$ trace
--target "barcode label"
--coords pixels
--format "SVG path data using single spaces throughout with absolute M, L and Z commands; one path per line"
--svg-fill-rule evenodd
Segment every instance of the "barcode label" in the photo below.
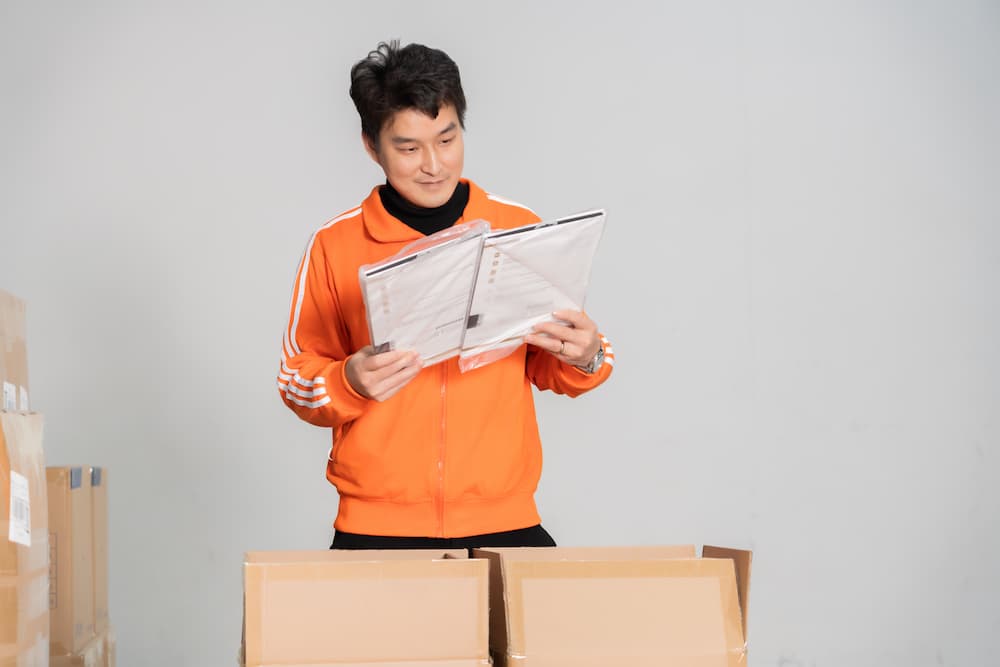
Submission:
M 13 384 L 5 381 L 3 384 L 3 400 L 2 409 L 6 411 L 17 411 L 17 387 Z
M 30 547 L 30 510 L 29 487 L 27 479 L 16 471 L 11 471 L 10 512 L 9 533 L 8 537 L 10 541 Z

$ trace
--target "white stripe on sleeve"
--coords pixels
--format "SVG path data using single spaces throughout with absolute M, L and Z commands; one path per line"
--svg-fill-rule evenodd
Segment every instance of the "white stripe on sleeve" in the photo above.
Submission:
M 339 222 L 359 215 L 361 211 L 361 206 L 328 222 L 311 236 L 306 248 L 300 268 L 296 302 L 291 325 L 287 333 L 288 343 L 293 356 L 301 353 L 301 349 L 297 346 L 296 336 L 305 290 L 311 252 L 315 239 L 319 232 Z

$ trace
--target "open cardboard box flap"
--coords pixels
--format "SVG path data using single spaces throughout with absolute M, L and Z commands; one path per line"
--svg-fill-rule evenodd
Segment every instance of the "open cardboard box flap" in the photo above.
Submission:
M 732 667 L 746 664 L 746 616 L 751 556 L 749 551 L 707 546 L 700 558 L 692 545 L 657 547 L 615 547 L 532 549 L 476 549 L 473 555 L 491 560 L 491 652 L 497 665 L 529 665 L 533 667 L 626 664 L 633 666 L 671 665 Z

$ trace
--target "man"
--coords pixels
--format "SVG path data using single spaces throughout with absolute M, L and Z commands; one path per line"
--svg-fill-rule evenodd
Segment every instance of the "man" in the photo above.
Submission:
M 462 374 L 455 358 L 424 369 L 416 352 L 402 350 L 373 353 L 358 279 L 358 267 L 390 257 L 418 238 L 468 220 L 486 219 L 494 229 L 515 227 L 539 221 L 532 210 L 488 193 L 463 177 L 465 100 L 457 66 L 444 52 L 415 44 L 384 43 L 352 68 L 350 93 L 361 118 L 363 146 L 385 173 L 386 184 L 375 187 L 361 205 L 333 219 L 312 236 L 297 273 L 278 384 L 283 401 L 304 421 L 334 429 L 326 475 L 341 495 L 332 548 L 421 548 L 492 546 L 555 546 L 541 525 L 534 500 L 542 459 L 531 385 L 576 397 L 606 381 L 613 365 L 613 352 L 591 319 L 580 311 L 558 311 L 555 316 L 566 324 L 542 323 L 517 351 L 501 360 Z

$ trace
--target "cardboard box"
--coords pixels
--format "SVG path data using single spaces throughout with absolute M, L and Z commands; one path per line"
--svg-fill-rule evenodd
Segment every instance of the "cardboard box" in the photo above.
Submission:
M 94 611 L 93 615 L 95 632 L 99 634 L 109 628 L 108 595 L 108 506 L 107 502 L 108 472 L 104 467 L 89 467 L 91 483 L 92 506 L 93 588 Z
M 42 445 L 43 421 L 41 415 L 16 414 L 0 412 L 0 664 L 41 666 L 48 663 L 49 635 L 48 518 L 44 458 Z
M 109 625 L 103 634 L 105 641 L 105 667 L 116 667 L 116 636 L 113 628 Z
M 27 412 L 30 408 L 29 402 L 26 341 L 25 330 L 25 304 L 14 296 L 0 289 L 0 392 L 0 410 Z
M 733 667 L 746 665 L 746 618 L 751 552 L 705 546 L 702 558 L 697 558 L 693 546 L 672 547 L 475 549 L 474 555 L 490 560 L 491 650 L 496 667 L 605 667 L 612 664 L 633 667 Z
M 312 666 L 319 667 L 475 667 L 488 666 L 488 562 L 468 559 L 465 550 L 447 551 L 412 550 L 408 551 L 354 551 L 248 552 L 244 567 L 245 591 L 243 660 L 246 667 Z
M 109 626 L 105 632 L 100 633 L 79 651 L 75 653 L 64 655 L 52 655 L 50 662 L 46 663 L 49 667 L 116 667 L 116 642 L 113 629 Z
M 47 467 L 50 562 L 49 608 L 50 612 L 50 643 L 52 656 L 81 654 L 95 637 L 94 624 L 92 496 L 90 474 L 83 474 L 87 467 Z
M 78 651 L 69 654 L 61 655 L 53 654 L 50 659 L 49 667 L 109 667 L 108 662 L 106 637 L 102 634 L 93 638 Z

